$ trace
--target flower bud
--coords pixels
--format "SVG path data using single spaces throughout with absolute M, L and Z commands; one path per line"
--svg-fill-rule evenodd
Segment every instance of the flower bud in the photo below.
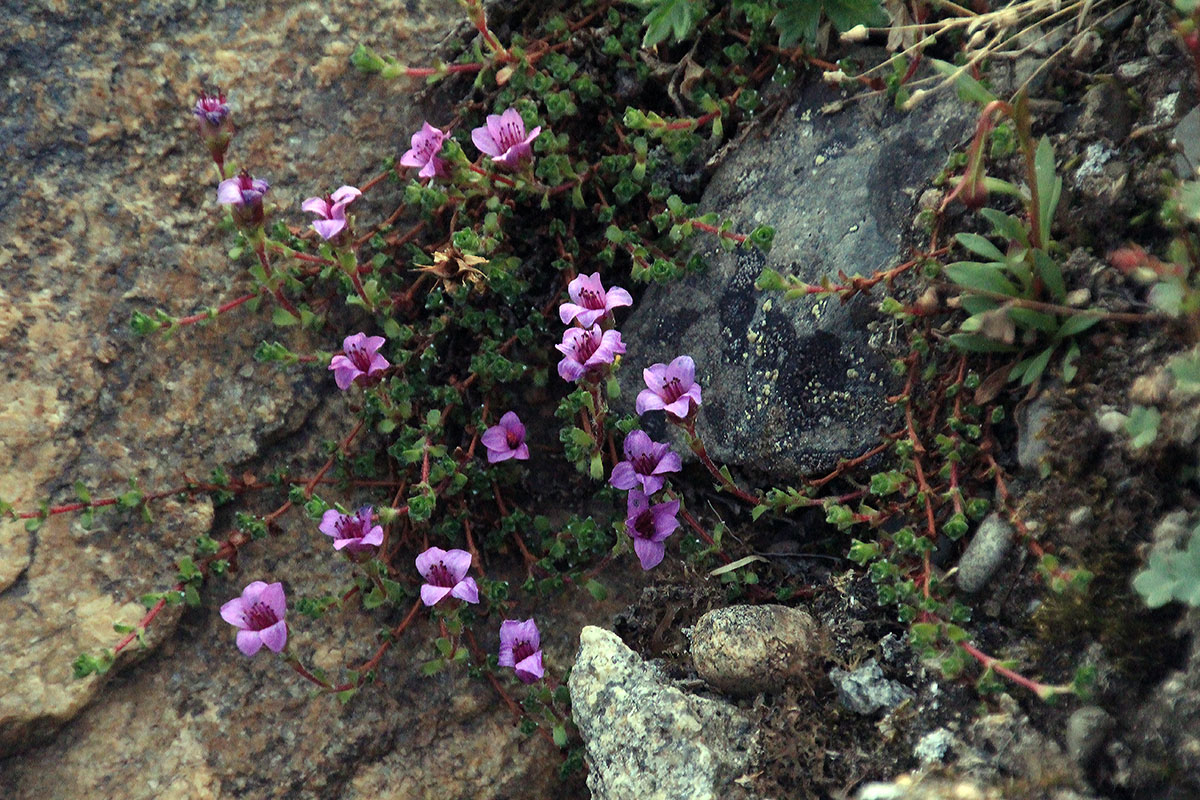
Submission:
M 196 120 L 198 134 L 219 167 L 223 167 L 224 156 L 234 132 L 229 106 L 223 93 L 218 90 L 214 95 L 203 93 L 192 110 Z

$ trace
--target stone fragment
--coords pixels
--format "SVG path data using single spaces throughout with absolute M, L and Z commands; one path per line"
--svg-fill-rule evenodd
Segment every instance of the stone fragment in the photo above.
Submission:
M 1099 753 L 1114 730 L 1116 723 L 1113 717 L 1102 708 L 1095 706 L 1084 706 L 1072 713 L 1068 720 L 1065 739 L 1068 753 L 1074 762 L 1082 767 L 1087 767 Z
M 774 245 L 766 255 L 749 246 L 726 252 L 714 238 L 697 237 L 709 269 L 663 286 L 650 287 L 621 329 L 631 344 L 619 377 L 629 405 L 642 387 L 642 368 L 687 353 L 694 358 L 705 396 L 697 425 L 711 455 L 717 460 L 783 474 L 826 469 L 873 446 L 896 410 L 885 399 L 896 391 L 887 352 L 892 327 L 874 314 L 875 299 L 859 297 L 846 304 L 831 296 L 784 301 L 779 293 L 758 293 L 753 284 L 767 267 L 814 284 L 826 275 L 837 281 L 838 271 L 866 275 L 907 261 L 903 236 L 924 183 L 945 165 L 944 142 L 962 139 L 974 122 L 974 111 L 949 95 L 923 106 L 920 114 L 901 114 L 887 104 L 854 103 L 837 115 L 823 115 L 816 110 L 841 94 L 821 83 L 805 87 L 798 102 L 759 135 L 752 136 L 719 167 L 701 202 L 701 212 L 715 211 L 743 233 L 763 224 L 775 228 Z M 642 422 L 656 438 L 666 434 L 661 415 L 646 415 Z
M 703 615 L 693 629 L 691 650 L 697 674 L 713 687 L 732 695 L 748 695 L 781 689 L 787 683 L 801 681 L 814 674 L 820 657 L 818 624 L 807 612 L 781 605 L 742 605 L 716 609 Z
M 569 679 L 573 718 L 583 739 L 589 771 L 587 782 L 594 800 L 714 800 L 748 796 L 734 781 L 750 766 L 755 737 L 752 723 L 744 713 L 732 705 L 687 694 L 670 685 L 655 668 L 629 649 L 615 633 L 590 625 L 582 630 L 578 655 Z
M 870 659 L 866 664 L 852 671 L 848 671 L 836 668 L 831 670 L 829 676 L 831 681 L 838 690 L 840 702 L 849 710 L 862 715 L 872 714 L 882 709 L 891 709 L 906 700 L 914 697 L 913 692 L 898 682 L 885 678 L 882 670 L 875 659 Z
M 1011 524 L 998 512 L 993 512 L 982 521 L 960 559 L 956 578 L 958 587 L 968 594 L 977 592 L 983 588 L 1003 561 L 1011 545 L 1015 531 Z
M 1050 452 L 1050 444 L 1045 438 L 1045 429 L 1051 418 L 1052 411 L 1048 397 L 1044 394 L 1020 408 L 1017 417 L 1018 432 L 1017 449 L 1018 464 L 1024 469 L 1034 471 L 1038 469 L 1042 458 Z

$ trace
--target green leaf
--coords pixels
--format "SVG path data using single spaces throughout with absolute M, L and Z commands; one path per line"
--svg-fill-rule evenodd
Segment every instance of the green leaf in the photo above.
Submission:
M 1072 382 L 1076 376 L 1078 371 L 1077 360 L 1080 354 L 1080 348 L 1076 342 L 1071 341 L 1063 358 L 1061 366 L 1063 381 L 1068 384 Z
M 594 579 L 589 579 L 585 584 L 585 588 L 596 602 L 601 602 L 608 598 L 607 588 L 601 583 Z
M 1013 352 L 1017 349 L 1013 346 L 1004 344 L 977 334 L 961 333 L 948 336 L 950 343 L 961 350 L 969 352 Z
M 1178 316 L 1181 311 L 1184 295 L 1184 289 L 1180 283 L 1164 281 L 1156 284 L 1151 288 L 1148 297 L 1150 303 L 1157 309 L 1170 316 Z
M 568 740 L 565 726 L 561 723 L 556 723 L 552 729 L 552 737 L 555 745 L 561 749 L 567 746 Z
M 1017 218 L 992 208 L 983 208 L 978 212 L 992 224 L 995 235 L 1012 242 L 1016 242 L 1023 248 L 1029 248 L 1028 232 L 1024 224 Z
M 1092 327 L 1102 319 L 1100 316 L 1088 315 L 1074 315 L 1066 320 L 1059 328 L 1056 335 L 1059 340 L 1074 336 Z
M 1153 443 L 1157 437 L 1161 414 L 1157 408 L 1138 405 L 1134 405 L 1125 424 L 1125 431 L 1131 438 L 1131 448 L 1140 449 Z
M 821 0 L 785 0 L 773 21 L 773 25 L 779 34 L 779 47 L 790 48 L 801 42 L 811 43 L 816 39 L 822 8 Z
M 965 288 L 998 293 L 1016 297 L 1019 293 L 1018 289 L 1002 274 L 999 264 L 975 262 L 957 262 L 946 266 L 943 270 L 946 277 L 953 282 Z
M 969 233 L 959 233 L 954 237 L 966 249 L 991 261 L 1003 263 L 1006 257 L 991 241 L 981 235 Z
M 1058 318 L 1054 315 L 1026 308 L 1014 307 L 1008 310 L 1009 318 L 1021 328 L 1036 330 L 1051 334 L 1057 333 L 1060 329 Z
M 1043 283 L 1050 292 L 1054 300 L 1061 302 L 1067 294 L 1060 266 L 1043 249 L 1034 249 L 1033 254 L 1036 269 Z
M 695 25 L 697 16 L 704 11 L 701 3 L 696 0 L 655 0 L 654 6 L 647 15 L 643 22 L 647 29 L 642 42 L 642 47 L 647 49 L 653 47 L 673 33 L 675 42 L 681 42 L 690 35 Z
M 276 306 L 272 313 L 272 321 L 276 326 L 283 327 L 295 326 L 300 321 L 287 310 L 280 306 Z
M 1052 345 L 1036 355 L 1021 362 L 1010 371 L 1009 380 L 1015 380 L 1019 375 L 1021 378 L 1021 386 L 1029 386 L 1042 375 L 1055 349 Z
M 1177 391 L 1187 394 L 1193 394 L 1200 393 L 1200 350 L 1194 350 L 1190 352 L 1174 356 L 1167 363 L 1167 368 L 1175 378 Z
M 941 74 L 946 77 L 955 76 L 955 84 L 959 97 L 965 101 L 978 103 L 982 106 L 998 99 L 977 80 L 970 75 L 966 70 L 962 70 L 953 64 L 935 59 L 929 58 L 927 61 Z
M 845 32 L 860 24 L 870 27 L 878 27 L 887 24 L 888 17 L 878 0 L 824 0 L 824 12 L 839 32 Z
M 1055 156 L 1048 137 L 1042 137 L 1035 154 L 1035 173 L 1039 196 L 1039 218 L 1044 241 L 1038 244 L 1044 245 L 1050 241 L 1049 233 L 1062 188 L 1062 180 L 1055 172 Z

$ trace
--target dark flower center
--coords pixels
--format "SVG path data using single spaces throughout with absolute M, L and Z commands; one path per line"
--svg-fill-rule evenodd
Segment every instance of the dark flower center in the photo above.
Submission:
M 338 534 L 339 539 L 361 538 L 363 535 L 363 527 L 356 516 L 342 516 L 337 519 L 334 527 Z
M 663 380 L 663 383 L 660 395 L 667 403 L 672 403 L 684 394 L 687 391 L 682 387 L 682 383 L 678 377 L 673 377 L 668 380 Z
M 593 337 L 590 333 L 586 332 L 576 337 L 573 343 L 573 348 L 576 359 L 581 364 L 586 362 L 595 352 L 598 349 L 600 342 L 598 337 Z
M 431 567 L 429 573 L 428 580 L 431 585 L 443 588 L 452 588 L 456 586 L 458 582 L 454 577 L 450 570 L 445 566 L 444 562 L 440 561 Z
M 355 344 L 350 346 L 346 350 L 346 354 L 348 358 L 354 365 L 359 370 L 365 373 L 369 371 L 371 361 L 371 357 L 361 345 Z
M 534 654 L 536 650 L 530 642 L 525 640 L 518 640 L 514 643 L 513 652 L 514 663 L 519 663 Z
M 652 453 L 644 453 L 633 457 L 630 460 L 636 473 L 644 475 L 651 475 L 658 464 L 660 459 Z
M 600 292 L 589 289 L 583 289 L 580 293 L 583 307 L 593 310 L 606 309 L 605 296 Z
M 256 602 L 243 612 L 243 621 L 247 629 L 251 630 L 260 631 L 265 629 L 278 622 L 279 620 L 274 611 L 261 602 Z
M 652 539 L 656 532 L 652 513 L 648 510 L 644 510 L 634 519 L 632 527 L 634 532 L 639 538 L 646 539 Z
M 500 137 L 497 143 L 503 150 L 507 150 L 520 143 L 524 137 L 523 123 L 519 124 L 515 122 L 507 122 L 500 125 Z
M 440 152 L 442 141 L 435 137 L 430 137 L 423 140 L 416 148 L 419 156 L 427 162 Z
M 515 430 L 510 429 L 506 429 L 505 433 L 506 439 L 506 443 L 509 449 L 516 449 L 521 443 L 521 438 Z

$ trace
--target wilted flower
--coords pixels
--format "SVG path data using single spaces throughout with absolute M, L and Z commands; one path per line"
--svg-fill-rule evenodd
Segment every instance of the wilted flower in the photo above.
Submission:
M 459 549 L 447 551 L 437 547 L 431 547 L 416 557 L 416 565 L 419 572 L 426 581 L 422 586 L 420 592 L 422 600 L 426 606 L 433 606 L 449 595 L 471 603 L 478 603 L 478 590 L 474 579 L 466 575 L 472 559 L 469 552 Z
M 442 175 L 446 173 L 445 162 L 439 156 L 446 134 L 441 130 L 434 127 L 425 120 L 421 130 L 411 135 L 411 148 L 401 156 L 400 164 L 407 167 L 420 168 L 418 175 L 423 178 L 429 178 Z
M 383 528 L 379 525 L 372 526 L 373 507 L 368 505 L 361 507 L 352 515 L 344 514 L 334 509 L 325 510 L 319 528 L 322 533 L 333 538 L 335 551 L 345 549 L 351 552 L 358 552 L 383 544 Z
M 665 410 L 668 415 L 677 419 L 686 419 L 701 403 L 701 387 L 695 381 L 695 365 L 692 358 L 686 355 L 675 358 L 669 365 L 657 363 L 643 371 L 643 378 L 648 388 L 640 392 L 636 399 L 635 408 L 639 415 L 650 410 Z
M 220 613 L 224 620 L 239 629 L 236 640 L 239 651 L 248 656 L 253 656 L 264 644 L 274 652 L 280 652 L 286 646 L 288 631 L 284 620 L 286 613 L 286 597 L 282 584 L 278 582 L 270 584 L 260 581 L 254 581 L 245 587 L 240 597 L 230 600 L 221 606 Z
M 515 668 L 517 678 L 528 685 L 544 676 L 543 657 L 540 647 L 540 635 L 534 619 L 531 618 L 523 622 L 515 620 L 503 620 L 500 630 L 500 643 L 498 665 Z
M 269 189 L 269 185 L 265 180 L 252 177 L 248 171 L 242 170 L 237 176 L 221 181 L 218 187 L 218 202 L 231 206 L 231 212 L 236 223 L 243 228 L 257 227 L 262 224 L 264 216 L 263 207 L 263 197 Z
M 672 451 L 667 443 L 655 443 L 643 430 L 633 430 L 626 436 L 623 447 L 625 460 L 615 465 L 610 480 L 611 485 L 620 489 L 631 489 L 639 485 L 646 494 L 651 495 L 660 490 L 666 484 L 662 474 L 681 471 L 682 463 L 679 455 Z
M 202 93 L 192 110 L 196 119 L 198 134 L 219 166 L 223 166 L 225 154 L 234 131 L 232 120 L 230 116 L 230 108 L 223 93 L 218 90 L 214 95 Z
M 562 342 L 554 347 L 564 354 L 564 358 L 558 363 L 558 373 L 565 381 L 576 381 L 587 374 L 595 374 L 605 365 L 613 363 L 617 355 L 625 353 L 626 349 L 617 330 L 602 331 L 598 323 L 589 329 L 581 328 L 569 328 L 564 332 Z
M 472 141 L 479 150 L 490 156 L 493 162 L 510 169 L 515 169 L 524 161 L 532 157 L 531 142 L 539 135 L 541 127 L 537 126 L 526 136 L 524 120 L 515 108 L 509 108 L 500 115 L 487 115 L 486 125 L 472 130 Z
M 345 184 L 328 197 L 310 197 L 303 202 L 302 209 L 307 212 L 317 214 L 320 218 L 312 222 L 312 226 L 324 240 L 332 240 L 348 226 L 345 211 L 346 206 L 361 195 L 361 190 Z
M 656 566 L 662 561 L 665 551 L 664 541 L 680 526 L 677 517 L 680 504 L 678 500 L 651 505 L 649 495 L 632 488 L 628 493 L 627 506 L 626 533 L 633 539 L 634 548 L 643 569 L 648 570 Z
M 448 246 L 432 254 L 434 264 L 420 266 L 416 269 L 433 275 L 441 281 L 445 291 L 450 292 L 465 284 L 474 286 L 484 279 L 484 273 L 476 266 L 487 263 L 487 259 L 479 256 L 464 253 L 452 245 Z
M 509 411 L 500 418 L 499 424 L 489 427 L 482 436 L 480 440 L 487 450 L 487 457 L 490 464 L 510 459 L 525 460 L 529 458 L 529 449 L 525 441 L 525 428 L 516 413 Z
M 369 337 L 364 333 L 360 332 L 346 337 L 343 342 L 343 354 L 334 355 L 328 369 L 335 371 L 335 380 L 339 389 L 346 390 L 353 383 L 365 384 L 369 379 L 381 373 L 389 367 L 390 363 L 378 351 L 386 341 L 383 337 L 375 336 Z
M 601 282 L 599 272 L 595 272 L 591 276 L 579 275 L 568 284 L 568 291 L 571 301 L 560 306 L 559 310 L 561 322 L 568 325 L 574 320 L 584 327 L 590 327 L 617 307 L 632 305 L 632 298 L 628 291 L 620 287 L 612 287 L 606 291 Z

